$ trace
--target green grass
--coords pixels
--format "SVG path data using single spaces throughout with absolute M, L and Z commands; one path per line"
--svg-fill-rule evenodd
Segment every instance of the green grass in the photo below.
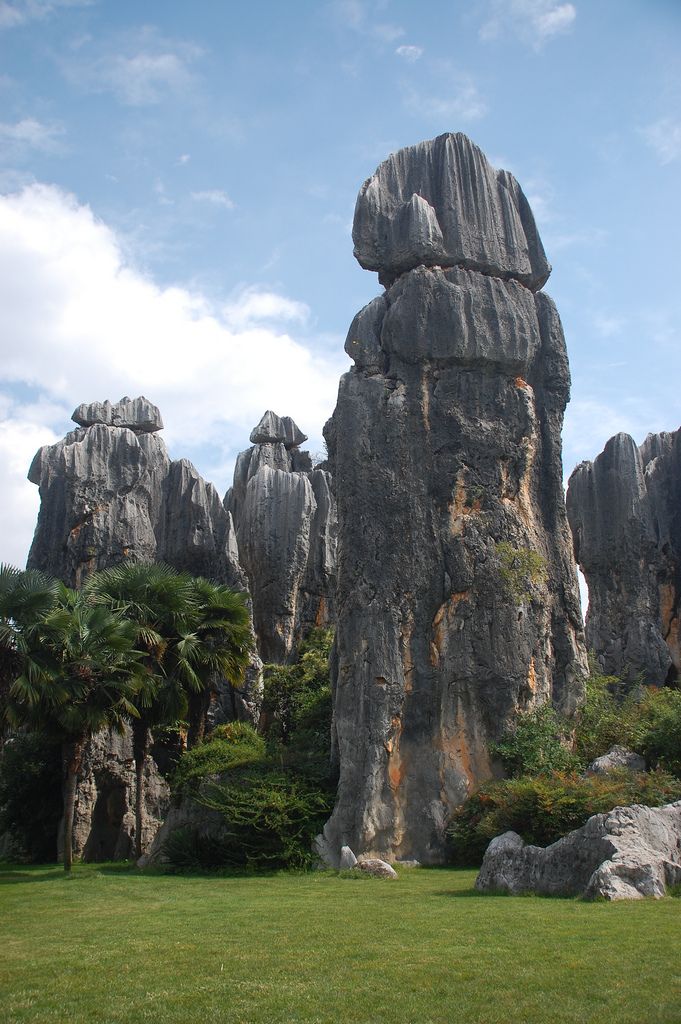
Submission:
M 574 900 L 477 896 L 472 889 L 475 872 L 443 869 L 402 871 L 398 882 L 325 874 L 222 877 L 145 874 L 116 866 L 76 866 L 70 880 L 56 867 L 8 868 L 0 872 L 0 1018 L 5 1024 L 67 1022 L 74 1024 L 186 1024 L 220 1022 L 247 1024 L 455 1024 L 552 1024 L 615 1021 L 621 1024 L 681 1022 L 680 899 L 590 904 Z

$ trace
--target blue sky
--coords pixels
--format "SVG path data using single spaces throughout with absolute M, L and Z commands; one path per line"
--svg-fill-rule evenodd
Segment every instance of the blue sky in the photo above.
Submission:
M 530 199 L 554 270 L 546 289 L 556 300 L 565 325 L 574 384 L 564 437 L 565 470 L 598 453 L 612 432 L 628 429 L 640 442 L 648 431 L 679 428 L 681 173 L 681 4 L 676 0 L 455 0 L 346 0 L 242 3 L 166 0 L 0 0 L 0 487 L 0 559 L 23 564 L 37 513 L 37 489 L 24 480 L 34 450 L 63 435 L 79 402 L 144 393 L 162 409 L 171 455 L 188 457 L 224 493 L 238 452 L 265 408 L 294 416 L 318 451 L 323 423 L 333 410 L 339 374 L 349 365 L 342 348 L 354 312 L 380 291 L 375 274 L 362 271 L 353 259 L 350 229 L 355 197 L 363 181 L 390 151 L 449 130 L 467 132 L 495 165 L 513 170 Z

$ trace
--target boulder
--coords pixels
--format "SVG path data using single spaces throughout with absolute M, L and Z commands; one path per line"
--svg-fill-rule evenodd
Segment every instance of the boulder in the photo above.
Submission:
M 586 619 L 586 635 L 589 648 L 594 649 L 601 671 L 632 683 L 638 680 L 658 686 L 681 679 L 681 435 L 680 431 L 650 435 L 640 447 L 625 432 L 613 436 L 593 462 L 582 462 L 571 475 L 567 495 L 567 507 L 573 538 L 575 555 L 589 587 L 589 604 Z
M 354 868 L 357 864 L 357 859 L 351 849 L 347 846 L 343 846 L 341 849 L 339 866 L 340 870 L 348 870 Z
M 446 858 L 446 825 L 452 811 L 494 770 L 489 749 L 521 711 L 550 701 L 560 714 L 572 716 L 581 701 L 587 666 L 576 574 L 562 488 L 561 427 L 571 382 L 564 337 L 556 307 L 549 297 L 533 290 L 549 273 L 528 205 L 511 176 L 492 170 L 479 150 L 463 137 L 449 135 L 393 154 L 359 192 L 354 239 L 360 264 L 377 269 L 389 287 L 354 318 L 345 347 L 356 363 L 341 381 L 336 409 L 325 429 L 338 512 L 337 626 L 334 668 L 333 754 L 340 776 L 336 806 L 323 834 L 333 850 L 346 843 L 359 855 L 437 864 Z M 441 245 L 432 218 L 436 215 L 447 256 L 424 257 L 425 248 Z
M 361 858 L 356 865 L 356 869 L 375 877 L 391 879 L 396 879 L 398 876 L 394 869 L 384 860 L 376 858 Z
M 593 815 L 585 825 L 545 848 L 525 844 L 515 832 L 508 832 L 494 839 L 488 847 L 475 886 L 478 891 L 517 894 L 530 892 L 545 895 L 581 896 L 591 899 L 600 897 L 608 900 L 637 899 L 647 896 L 661 898 L 667 894 L 667 887 L 681 884 L 681 801 L 659 808 L 652 808 L 640 805 L 614 808 L 610 813 Z
M 624 768 L 632 772 L 642 772 L 646 770 L 646 761 L 642 756 L 620 745 L 614 745 L 609 751 L 597 758 L 587 767 L 586 775 L 593 775 L 606 774 L 611 771 Z
M 296 447 L 307 441 L 307 435 L 303 434 L 290 416 L 280 417 L 268 409 L 250 435 L 250 443 L 258 445 L 268 443 L 283 443 L 287 450 Z

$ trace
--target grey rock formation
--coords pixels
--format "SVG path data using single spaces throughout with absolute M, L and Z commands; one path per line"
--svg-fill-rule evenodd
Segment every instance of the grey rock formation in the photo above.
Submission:
M 188 796 L 184 795 L 179 801 L 170 805 L 160 827 L 156 832 L 149 847 L 138 861 L 138 866 L 145 867 L 150 865 L 167 863 L 168 859 L 165 852 L 165 844 L 174 831 L 187 828 L 193 830 L 200 836 L 219 837 L 224 830 L 225 824 L 223 816 L 216 812 L 205 807 Z
M 170 461 L 164 442 L 155 432 L 163 425 L 157 408 L 143 398 L 106 402 L 80 406 L 73 416 L 83 424 L 55 444 L 39 449 L 31 466 L 28 478 L 40 487 L 41 507 L 28 563 L 78 588 L 91 572 L 128 560 L 140 562 L 160 561 L 247 592 L 247 581 L 240 562 L 233 522 L 212 484 L 206 483 L 188 460 Z M 243 690 L 237 693 L 226 683 L 221 686 L 213 713 L 216 721 L 237 717 L 257 720 L 262 688 L 262 663 L 254 654 Z M 100 840 L 82 838 L 88 822 L 96 817 L 107 774 L 85 768 L 79 781 L 78 796 L 82 825 L 76 824 L 76 843 L 89 852 Z M 115 849 L 117 856 L 132 841 L 130 803 L 126 795 L 122 832 Z M 116 782 L 114 800 L 120 803 L 122 790 Z M 113 746 L 109 757 L 116 762 L 119 747 Z M 86 756 L 93 758 L 98 738 Z
M 587 644 L 595 652 L 602 671 L 631 682 L 642 676 L 645 682 L 658 685 L 677 681 L 681 672 L 681 431 L 650 435 L 639 448 L 628 434 L 621 433 L 611 438 L 594 462 L 582 462 L 571 475 L 567 495 L 567 509 L 573 536 L 575 554 L 589 587 L 589 604 L 586 620 Z
M 110 729 L 97 734 L 87 746 L 79 777 L 74 820 L 73 855 L 88 861 L 101 861 L 127 859 L 134 854 L 135 810 L 135 772 L 131 730 L 127 729 L 122 735 Z M 145 770 L 144 802 L 145 810 L 142 842 L 143 848 L 150 844 L 166 814 L 170 801 L 169 787 L 157 770 L 153 761 L 149 758 Z M 61 857 L 63 835 L 59 839 Z
M 278 443 L 283 443 L 286 449 L 298 447 L 307 440 L 307 436 L 302 433 L 291 417 L 280 417 L 268 409 L 264 414 L 259 423 L 251 433 L 250 438 L 251 444 Z
M 608 813 L 593 815 L 584 826 L 545 848 L 528 845 L 513 831 L 493 839 L 486 852 L 476 883 L 477 890 L 516 894 L 530 892 L 547 895 L 569 895 L 590 898 L 601 897 L 610 900 L 666 896 L 668 886 L 681 884 L 681 801 L 658 809 L 642 806 L 619 807 Z
M 163 429 L 163 424 L 160 412 L 158 408 L 142 396 L 132 400 L 126 396 L 116 403 L 108 401 L 83 404 L 77 407 L 72 416 L 73 421 L 83 427 L 88 427 L 98 423 L 110 426 L 126 427 L 140 433 L 151 433 Z
M 633 772 L 642 772 L 646 770 L 646 762 L 642 756 L 620 745 L 615 745 L 607 752 L 594 760 L 588 767 L 586 771 L 586 775 L 599 775 L 623 768 Z
M 400 274 L 420 266 L 459 266 L 480 271 L 504 279 L 512 278 L 533 289 L 543 286 L 550 272 L 530 207 L 515 178 L 507 172 L 494 170 L 478 147 L 461 133 L 448 133 L 390 155 L 363 185 L 357 201 L 353 229 L 354 253 L 363 268 L 379 271 L 380 283 L 390 285 Z
M 345 348 L 356 364 L 341 380 L 337 408 L 325 431 L 338 506 L 337 662 L 334 698 L 335 753 L 341 774 L 337 802 L 324 833 L 329 860 L 346 844 L 359 854 L 432 863 L 443 859 L 448 815 L 493 768 L 487 751 L 520 710 L 549 700 L 567 716 L 578 706 L 587 669 L 576 576 L 562 490 L 561 427 L 570 384 L 565 344 L 557 311 L 549 296 L 529 290 L 545 279 L 548 269 L 526 200 L 511 177 L 491 170 L 479 150 L 461 136 L 446 136 L 391 156 L 361 190 L 353 235 L 361 264 L 378 268 L 391 286 L 354 318 Z M 420 203 L 398 214 L 416 192 L 436 211 L 448 257 L 451 267 L 413 265 L 423 257 L 426 216 Z M 411 224 L 417 252 L 409 261 Z
M 253 602 L 255 628 L 260 654 L 264 661 L 283 662 L 293 655 L 299 641 L 311 627 L 328 625 L 333 619 L 336 546 L 336 511 L 329 472 L 322 468 L 313 468 L 308 453 L 299 451 L 297 443 L 306 437 L 289 417 L 280 418 L 268 411 L 251 434 L 251 440 L 263 438 L 238 456 L 232 486 L 225 498 L 225 507 L 233 515 L 241 561 L 247 574 Z

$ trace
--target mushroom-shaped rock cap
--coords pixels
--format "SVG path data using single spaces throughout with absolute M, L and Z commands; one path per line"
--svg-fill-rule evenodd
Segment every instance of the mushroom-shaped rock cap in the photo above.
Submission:
M 131 399 L 126 396 L 115 404 L 108 401 L 79 405 L 72 414 L 72 420 L 84 428 L 97 424 L 127 428 L 139 433 L 152 433 L 163 429 L 163 423 L 159 409 L 143 396 Z
M 268 409 L 250 435 L 250 441 L 254 444 L 274 443 L 281 442 L 288 449 L 298 446 L 307 440 L 307 435 L 303 434 L 291 417 L 280 417 Z
M 529 204 L 515 178 L 509 172 L 493 169 L 480 149 L 461 133 L 448 133 L 391 154 L 362 186 L 356 204 L 353 228 L 354 253 L 362 268 L 379 271 L 380 282 L 388 286 L 402 273 L 419 265 L 460 266 L 515 280 L 534 290 L 541 288 L 551 273 Z

